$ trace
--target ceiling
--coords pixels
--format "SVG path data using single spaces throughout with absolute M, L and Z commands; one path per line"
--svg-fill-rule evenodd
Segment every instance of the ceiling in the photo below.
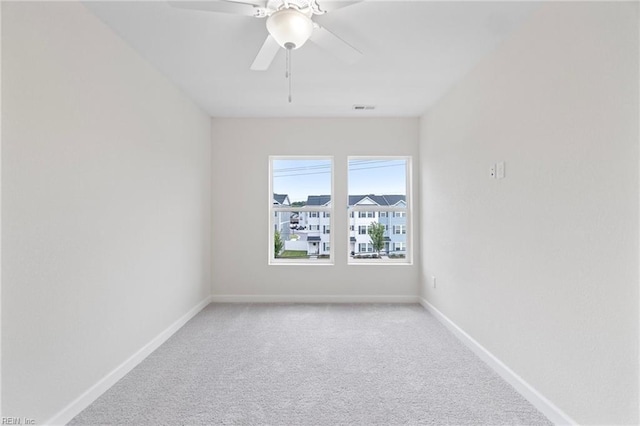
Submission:
M 104 22 L 213 117 L 419 117 L 515 29 L 524 22 L 539 4 L 530 2 L 388 1 L 366 0 L 312 18 L 362 52 L 362 58 L 353 65 L 346 64 L 311 42 L 292 52 L 292 103 L 288 102 L 288 83 L 285 77 L 285 52 L 282 48 L 267 71 L 251 71 L 249 67 L 267 35 L 264 19 L 220 13 L 177 9 L 162 1 L 86 1 L 85 6 Z M 354 111 L 355 104 L 376 106 L 374 110 Z

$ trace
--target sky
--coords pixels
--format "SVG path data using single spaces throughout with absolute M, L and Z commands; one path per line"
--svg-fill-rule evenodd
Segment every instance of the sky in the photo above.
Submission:
M 331 193 L 331 160 L 273 160 L 273 189 L 276 194 L 288 194 L 291 202 L 300 201 L 306 201 L 308 195 L 326 195 Z M 372 158 L 370 159 L 349 160 L 348 189 L 349 195 L 375 194 L 379 195 L 386 194 L 406 194 L 406 159 L 380 159 Z

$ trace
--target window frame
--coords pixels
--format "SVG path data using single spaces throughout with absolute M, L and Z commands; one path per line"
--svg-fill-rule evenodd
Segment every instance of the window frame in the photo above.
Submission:
M 333 156 L 321 155 L 315 156 L 279 155 L 270 155 L 268 158 L 268 171 L 269 175 L 268 184 L 268 203 L 269 224 L 268 247 L 268 265 L 334 265 L 335 261 L 334 240 L 334 233 L 325 234 L 329 236 L 329 259 L 298 259 L 276 258 L 274 254 L 274 242 L 275 230 L 271 223 L 272 219 L 277 212 L 303 213 L 304 212 L 318 212 L 314 218 L 320 218 L 322 213 L 328 213 L 329 226 L 333 228 L 335 199 L 335 161 Z M 295 161 L 312 160 L 325 160 L 330 162 L 331 169 L 330 176 L 330 196 L 331 198 L 329 206 L 314 206 L 310 209 L 309 206 L 296 207 L 292 206 L 274 206 L 273 201 L 273 163 L 278 160 L 291 160 Z M 325 243 L 321 241 L 319 244 Z
M 375 156 L 365 155 L 338 157 L 331 155 L 268 155 L 268 195 L 269 232 L 268 239 L 268 265 L 318 265 L 323 266 L 336 264 L 336 237 L 339 244 L 342 236 L 343 219 L 340 217 L 337 224 L 341 227 L 336 230 L 335 215 L 334 209 L 346 209 L 347 213 L 346 219 L 346 260 L 341 252 L 340 264 L 346 261 L 346 265 L 413 265 L 415 248 L 413 243 L 415 230 L 413 219 L 413 156 Z M 346 168 L 346 187 L 343 188 L 344 183 L 340 182 L 340 193 L 346 192 L 348 197 L 349 191 L 349 165 L 352 160 L 405 160 L 405 194 L 404 205 L 398 206 L 380 206 L 374 205 L 348 206 L 348 201 L 336 198 L 336 190 L 335 186 L 336 174 L 342 177 L 342 172 L 336 173 L 336 164 L 341 168 Z M 273 198 L 274 160 L 327 160 L 330 165 L 330 191 L 331 199 L 328 206 L 299 207 L 274 205 Z M 334 228 L 334 232 L 329 231 L 327 240 L 319 241 L 319 250 L 329 245 L 329 258 L 307 259 L 297 259 L 275 258 L 273 243 L 275 229 L 273 225 L 273 218 L 283 211 L 295 213 L 302 217 L 303 212 L 317 212 L 316 217 L 328 219 L 329 229 Z M 358 235 L 358 225 L 352 230 L 350 224 L 360 211 L 365 212 L 370 212 L 374 215 L 358 219 L 368 219 L 379 222 L 381 218 L 387 219 L 392 217 L 394 212 L 404 212 L 404 226 L 405 234 L 395 234 L 405 236 L 405 257 L 401 258 L 365 259 L 355 259 L 350 255 L 351 249 L 351 234 Z M 386 231 L 391 237 L 392 225 L 386 222 Z M 318 230 L 313 232 L 323 232 L 320 225 Z M 389 241 L 388 245 L 392 245 L 395 241 Z M 314 192 L 306 195 L 316 195 Z M 345 248 L 340 244 L 340 250 Z M 393 253 L 395 249 L 388 252 Z

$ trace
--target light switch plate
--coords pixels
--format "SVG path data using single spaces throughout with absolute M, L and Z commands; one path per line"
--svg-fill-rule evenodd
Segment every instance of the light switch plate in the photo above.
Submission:
M 496 166 L 496 173 L 497 179 L 501 179 L 505 178 L 505 162 L 503 161 L 499 162 L 498 162 Z

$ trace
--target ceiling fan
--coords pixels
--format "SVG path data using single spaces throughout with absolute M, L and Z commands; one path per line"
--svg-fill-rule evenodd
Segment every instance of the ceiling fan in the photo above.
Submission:
M 309 40 L 351 65 L 362 56 L 361 52 L 310 18 L 314 15 L 322 15 L 337 9 L 361 2 L 363 0 L 345 1 L 291 0 L 251 0 L 247 1 L 231 0 L 217 0 L 215 1 L 168 1 L 171 6 L 178 8 L 235 14 L 259 18 L 266 18 L 266 27 L 269 33 L 253 62 L 250 70 L 267 70 L 281 47 L 287 50 L 287 76 L 290 76 L 290 51 L 300 48 Z

